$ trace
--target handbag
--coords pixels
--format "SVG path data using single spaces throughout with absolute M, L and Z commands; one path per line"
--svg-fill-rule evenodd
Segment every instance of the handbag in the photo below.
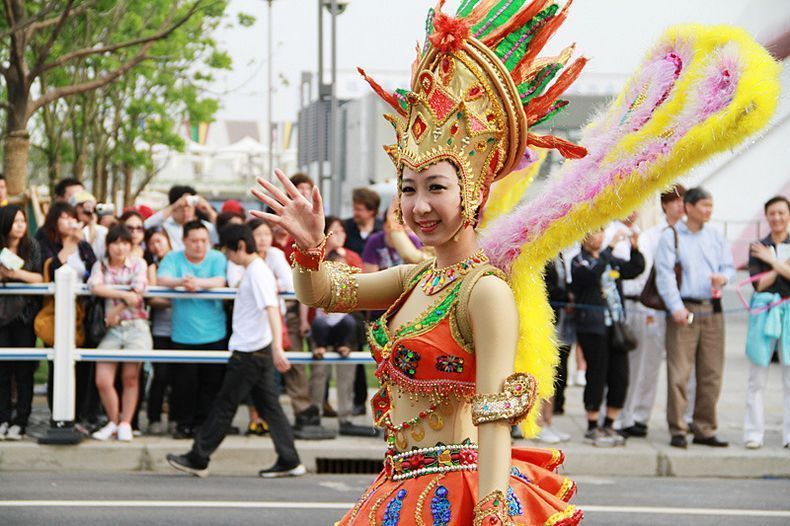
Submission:
M 42 308 L 36 316 L 34 320 L 34 331 L 36 335 L 46 346 L 51 347 L 54 345 L 55 335 L 55 300 L 54 296 L 49 296 L 44 299 Z M 78 347 L 82 346 L 85 340 L 84 315 L 85 311 L 81 301 L 75 301 L 75 343 Z M 43 271 L 44 284 L 50 282 L 49 278 L 52 258 L 48 258 L 44 264 Z
M 85 319 L 86 343 L 88 347 L 97 347 L 107 333 L 107 328 L 105 316 L 105 300 L 102 298 L 91 296 L 86 300 L 86 314 Z
M 635 350 L 638 346 L 638 340 L 625 322 L 619 320 L 613 322 L 612 328 L 611 347 L 615 352 L 626 353 Z
M 666 311 L 667 309 L 665 304 L 659 293 L 656 283 L 656 272 L 655 265 L 653 265 L 645 285 L 640 295 L 639 300 L 645 306 L 652 309 L 660 311 Z M 678 289 L 680 290 L 682 283 L 682 268 L 679 259 L 678 247 L 679 243 L 677 231 L 673 226 L 668 227 L 673 231 L 675 256 L 675 263 L 673 269 Z

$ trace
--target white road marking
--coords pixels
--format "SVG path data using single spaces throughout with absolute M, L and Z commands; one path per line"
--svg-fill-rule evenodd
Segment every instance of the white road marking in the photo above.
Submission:
M 9 507 L 49 507 L 94 508 L 119 507 L 134 508 L 209 508 L 228 509 L 232 508 L 245 509 L 335 509 L 344 510 L 349 509 L 355 504 L 351 502 L 300 502 L 234 501 L 180 501 L 164 500 L 160 501 L 140 500 L 0 500 L 0 508 Z M 729 509 L 725 508 L 682 508 L 631 506 L 586 505 L 579 503 L 578 507 L 589 513 L 684 515 L 763 517 L 776 518 L 790 518 L 790 510 Z

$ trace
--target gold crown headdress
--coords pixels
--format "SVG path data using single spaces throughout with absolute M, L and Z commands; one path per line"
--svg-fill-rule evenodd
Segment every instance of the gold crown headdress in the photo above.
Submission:
M 491 184 L 523 165 L 528 145 L 558 149 L 565 158 L 579 158 L 586 154 L 586 149 L 556 137 L 530 134 L 528 128 L 549 119 L 567 105 L 567 101 L 557 99 L 577 77 L 587 60 L 578 57 L 549 88 L 550 83 L 571 57 L 573 45 L 555 57 L 537 58 L 537 54 L 565 19 L 571 0 L 561 9 L 551 0 L 463 0 L 455 18 L 441 12 L 445 0 L 440 0 L 435 9 L 428 10 L 426 41 L 412 68 L 411 89 L 389 93 L 359 69 L 361 74 L 379 96 L 396 110 L 397 115 L 385 115 L 395 128 L 398 142 L 385 148 L 397 168 L 399 196 L 403 166 L 407 166 L 416 171 L 446 159 L 457 167 L 462 194 L 464 223 L 476 225 Z

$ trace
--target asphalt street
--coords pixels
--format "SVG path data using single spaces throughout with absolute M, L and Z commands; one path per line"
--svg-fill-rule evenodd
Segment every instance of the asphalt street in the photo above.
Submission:
M 202 479 L 176 474 L 127 473 L 119 474 L 7 473 L 0 473 L 0 524 L 5 526 L 38 524 L 59 525 L 110 524 L 116 525 L 149 524 L 174 525 L 248 524 L 265 525 L 318 525 L 331 524 L 342 516 L 373 478 L 369 475 L 311 475 L 299 478 L 270 481 L 249 477 L 212 477 Z M 775 479 L 578 478 L 580 490 L 575 502 L 585 510 L 585 526 L 620 524 L 717 526 L 784 525 L 790 523 L 790 479 Z

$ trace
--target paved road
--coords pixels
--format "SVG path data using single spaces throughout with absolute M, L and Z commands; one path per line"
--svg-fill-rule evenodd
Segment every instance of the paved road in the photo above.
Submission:
M 312 475 L 296 479 L 269 481 L 246 477 L 212 477 L 201 479 L 179 475 L 137 473 L 117 474 L 0 473 L 0 524 L 6 526 L 36 524 L 78 525 L 93 524 L 131 525 L 143 524 L 179 525 L 242 524 L 299 526 L 329 524 L 341 517 L 371 480 L 371 476 L 346 475 L 342 476 Z M 580 493 L 576 500 L 586 511 L 585 526 L 620 524 L 643 525 L 665 525 L 692 524 L 696 526 L 765 525 L 770 526 L 790 523 L 790 480 L 634 478 L 625 479 L 579 478 Z

